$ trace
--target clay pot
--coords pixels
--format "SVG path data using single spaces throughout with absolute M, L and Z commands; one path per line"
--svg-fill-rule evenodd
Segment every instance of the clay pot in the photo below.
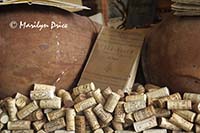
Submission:
M 173 93 L 177 91 L 182 93 L 187 92 L 193 92 L 200 93 L 200 45 L 199 46 L 200 40 L 200 17 L 176 17 L 171 15 L 159 25 L 153 29 L 153 30 L 146 40 L 146 43 L 143 50 L 142 60 L 143 64 L 143 68 L 147 82 L 154 83 L 161 86 L 168 86 Z
M 171 8 L 171 4 L 174 3 L 170 1 L 172 0 L 157 0 L 157 6 L 159 7 L 156 7 L 160 10 L 170 10 Z
M 73 86 L 76 82 L 82 69 L 92 45 L 96 37 L 100 27 L 92 22 L 88 18 L 79 16 L 60 9 L 45 6 L 27 5 L 16 5 L 10 6 L 0 7 L 0 78 L 0 98 L 13 95 L 17 92 L 28 94 L 30 88 L 33 83 L 41 83 L 55 85 L 58 89 L 61 88 L 68 89 Z M 20 27 L 20 21 L 23 22 L 32 23 L 40 21 L 40 24 L 48 24 L 50 27 L 52 21 L 59 25 L 67 24 L 67 28 L 59 28 L 57 29 L 45 28 L 40 31 L 38 28 L 26 28 Z

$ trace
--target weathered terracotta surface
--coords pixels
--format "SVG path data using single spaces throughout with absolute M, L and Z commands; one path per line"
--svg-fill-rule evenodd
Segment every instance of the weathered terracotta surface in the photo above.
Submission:
M 66 89 L 73 85 L 78 77 L 78 75 L 86 59 L 86 57 L 94 41 L 99 30 L 99 26 L 91 22 L 88 18 L 79 16 L 59 9 L 42 6 L 16 5 L 18 6 L 12 6 L 0 7 L 0 89 L 0 98 L 13 95 L 17 92 L 20 92 L 24 94 L 28 94 L 30 87 L 33 83 L 42 83 L 55 85 L 59 88 L 64 88 Z M 55 30 L 45 29 L 39 31 L 39 29 L 18 29 L 20 28 L 13 29 L 8 26 L 11 21 L 23 21 L 30 22 L 39 21 L 43 24 L 50 24 L 52 20 L 56 22 L 67 23 L 69 28 L 65 29 L 53 29 Z
M 158 7 L 156 7 L 160 10 L 170 10 L 171 8 L 171 4 L 174 3 L 170 1 L 172 0 L 157 0 L 157 3 Z
M 200 45 L 199 46 L 200 40 L 200 17 L 179 17 L 171 16 L 165 20 L 152 31 L 150 35 L 147 39 L 147 43 L 144 48 L 142 62 L 143 60 L 143 66 L 147 82 L 151 82 L 163 86 L 169 86 L 173 92 L 177 91 L 184 92 L 195 92 L 200 93 Z

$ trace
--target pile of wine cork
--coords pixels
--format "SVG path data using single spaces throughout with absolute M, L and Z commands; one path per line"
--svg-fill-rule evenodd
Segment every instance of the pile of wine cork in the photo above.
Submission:
M 169 132 L 176 133 L 200 133 L 200 94 L 190 93 L 184 93 L 182 97 L 179 93 L 170 94 L 169 90 L 166 86 L 162 88 L 158 86 L 150 84 L 143 85 L 139 84 L 134 84 L 133 91 L 129 94 L 124 93 L 122 90 L 113 91 L 110 87 L 103 89 L 96 88 L 93 82 L 74 88 L 71 93 L 63 89 L 58 89 L 54 86 L 42 84 L 34 84 L 33 89 L 30 93 L 30 98 L 18 92 L 14 98 L 8 97 L 0 101 L 0 129 L 1 133 L 47 133 L 51 132 L 58 133 L 130 133 L 137 133 L 141 132 L 146 133 L 165 133 Z

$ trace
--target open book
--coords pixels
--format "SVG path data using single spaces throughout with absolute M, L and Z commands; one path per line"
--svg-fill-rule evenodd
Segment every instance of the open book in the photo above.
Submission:
M 189 4 L 200 5 L 200 1 L 198 0 L 171 0 L 176 3 Z
M 172 4 L 171 8 L 175 11 L 174 14 L 174 15 L 181 16 L 200 16 L 200 1 L 198 0 L 171 0 L 176 3 Z
M 2 0 L 4 1 L 0 2 L 0 6 L 3 5 L 18 4 L 28 3 L 29 4 L 36 4 L 41 5 L 52 6 L 56 7 L 72 12 L 79 11 L 83 9 L 90 9 L 90 8 L 83 6 L 82 5 L 82 0 Z
M 104 27 L 103 27 L 96 41 L 94 46 L 87 63 L 79 81 L 79 85 L 91 82 L 94 82 L 96 86 L 102 89 L 104 89 L 109 86 L 115 91 L 119 89 L 121 89 L 125 91 L 125 92 L 129 92 L 132 88 L 135 78 L 139 61 L 140 53 L 144 39 L 144 33 L 138 32 L 131 30 L 125 31 L 112 29 Z

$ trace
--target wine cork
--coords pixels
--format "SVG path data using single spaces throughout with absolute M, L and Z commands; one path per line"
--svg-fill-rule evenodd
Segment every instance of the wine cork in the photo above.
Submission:
M 192 109 L 192 104 L 191 100 L 168 100 L 167 103 L 167 109 L 171 110 L 180 109 L 180 110 L 184 109 L 188 109 L 188 110 Z
M 131 123 L 131 125 L 134 121 L 133 114 L 132 112 L 127 114 L 126 113 L 125 119 L 125 123 Z
M 0 122 L 4 124 L 5 124 L 9 121 L 9 117 L 6 112 L 4 112 L 0 114 Z
M 148 98 L 147 100 L 147 104 L 148 106 L 152 105 L 156 107 L 158 107 L 158 105 L 156 105 L 159 98 Z
M 53 111 L 53 109 L 45 109 L 43 110 L 44 114 L 45 114 L 49 113 Z
M 42 120 L 36 121 L 32 123 L 33 127 L 36 131 L 39 131 L 41 128 L 42 130 L 42 128 L 46 122 L 46 119 L 44 119 Z
M 67 109 L 66 110 L 66 130 L 69 131 L 75 131 L 75 119 L 76 113 L 74 109 L 70 108 L 69 108 Z
M 93 92 L 96 90 L 92 91 L 91 91 L 86 94 L 87 98 L 92 97 L 93 97 Z
M 200 133 L 200 125 L 195 124 L 195 133 Z
M 144 120 L 136 122 L 133 123 L 134 128 L 136 132 L 140 132 L 146 130 L 157 126 L 158 125 L 156 119 L 156 118 L 157 117 L 154 116 L 150 117 Z
M 94 98 L 92 97 L 90 98 L 89 98 L 74 105 L 75 110 L 78 112 L 80 112 L 93 106 L 97 104 Z
M 36 91 L 51 91 L 55 92 L 56 88 L 55 86 L 43 84 L 34 84 L 34 86 L 33 90 Z
M 103 129 L 101 128 L 97 129 L 92 133 L 104 133 Z
M 0 114 L 3 113 L 3 110 L 0 106 Z
M 55 130 L 54 133 L 75 133 L 75 131 L 71 131 L 61 130 Z
M 85 133 L 86 131 L 86 124 L 85 117 L 83 116 L 77 116 L 79 115 L 75 116 L 75 132 L 78 133 Z
M 51 121 L 65 116 L 65 109 L 64 108 L 60 108 L 62 109 L 54 110 L 46 114 L 48 121 Z
M 122 131 L 119 130 L 114 132 L 115 133 L 135 133 L 137 132 L 126 130 L 120 130 Z
M 22 97 L 20 97 L 16 99 L 16 105 L 19 110 L 26 106 L 28 103 L 29 102 L 25 101 L 27 100 Z
M 12 133 L 34 133 L 34 130 L 13 130 Z
M 52 98 L 54 99 L 40 100 L 39 104 L 40 106 L 40 108 L 45 109 L 49 108 L 52 109 L 60 109 L 61 107 L 61 98 L 57 97 Z
M 196 103 L 200 102 L 200 94 L 192 93 L 184 93 L 183 98 L 185 100 L 190 100 L 193 102 L 191 103 Z
M 14 122 L 9 121 L 7 124 L 8 131 L 9 130 L 27 130 L 31 128 L 31 122 L 30 121 L 20 120 L 18 121 L 12 121 Z
M 193 112 L 188 110 L 174 110 L 173 112 L 177 114 L 186 120 L 191 121 L 189 122 L 194 122 L 196 115 L 197 114 Z
M 124 102 L 123 101 L 119 101 L 115 109 L 114 114 L 114 121 L 122 123 L 125 123 L 125 118 L 126 114 L 124 108 Z
M 143 131 L 143 133 L 167 133 L 167 130 L 165 129 L 151 129 Z
M 2 110 L 5 106 L 5 100 L 6 98 L 3 100 L 0 99 L 0 107 Z
M 69 92 L 63 89 L 60 89 L 59 91 L 58 89 L 57 96 L 61 98 L 63 103 L 64 107 L 69 108 L 73 106 L 74 105 L 74 101 L 73 101 L 71 96 Z
M 113 118 L 111 114 L 105 111 L 102 105 L 100 104 L 97 105 L 97 106 L 93 108 L 94 113 L 95 113 L 100 120 L 102 120 L 102 122 L 106 123 L 106 124 L 110 122 Z
M 54 133 L 75 133 L 75 131 L 71 131 L 61 130 L 55 130 Z
M 8 113 L 9 115 L 9 120 L 12 121 L 16 121 L 17 119 L 17 111 L 18 111 L 16 106 L 15 103 L 15 99 L 14 99 L 10 97 L 11 98 L 6 99 L 6 101 L 7 105 L 6 103 Z
M 139 84 L 135 86 L 135 91 L 139 94 L 144 94 L 145 93 L 145 89 L 143 85 Z
M 191 132 L 179 131 L 171 131 L 171 133 L 195 133 L 191 131 Z
M 30 99 L 26 96 L 20 93 L 17 93 L 15 97 L 16 101 L 17 101 L 18 98 L 23 98 L 27 105 L 30 101 Z
M 133 101 L 142 100 L 147 101 L 147 97 L 145 93 L 144 95 L 130 95 L 125 97 L 125 101 L 128 102 Z
M 30 103 L 20 110 L 17 114 L 18 118 L 21 119 L 25 118 L 26 117 L 32 113 L 36 110 L 39 109 L 39 106 L 38 106 L 36 101 L 34 101 Z
M 78 95 L 76 96 L 72 93 L 71 92 L 71 96 L 74 101 L 75 99 Z M 79 93 L 79 95 L 80 95 L 80 94 Z M 86 95 L 86 94 L 85 93 L 85 95 Z
M 163 117 L 161 117 L 160 123 L 159 127 L 164 128 L 170 130 L 182 130 L 180 128 L 170 122 L 169 121 L 169 120 Z
M 120 95 L 116 94 L 117 93 L 112 92 L 107 99 L 107 100 L 104 106 L 104 109 L 109 112 L 112 113 L 117 105 L 118 102 L 120 98 Z
M 39 130 L 39 131 L 36 132 L 38 133 L 47 133 L 43 130 Z
M 157 90 L 161 88 L 150 88 L 145 90 L 147 91 L 145 92 L 152 92 Z
M 112 89 L 109 87 L 108 87 L 102 91 L 102 95 L 103 95 L 106 100 L 112 92 Z
M 2 123 L 0 123 L 0 131 L 4 128 L 4 124 Z
M 196 103 L 192 105 L 192 110 L 196 112 L 196 113 L 200 113 L 200 103 Z
M 84 113 L 87 120 L 89 124 L 92 129 L 92 130 L 96 130 L 96 129 L 100 128 L 99 122 L 98 121 L 93 111 L 92 112 L 92 108 L 90 108 L 85 110 L 84 109 Z
M 80 94 L 87 93 L 91 91 L 94 91 L 95 90 L 95 86 L 93 82 L 91 82 L 91 83 L 83 85 L 81 85 L 73 89 L 73 94 L 74 96 L 78 96 Z
M 196 116 L 195 123 L 200 124 L 200 114 L 199 114 Z
M 102 128 L 109 126 L 110 126 L 110 122 L 108 123 L 104 122 L 100 119 L 98 119 L 98 121 L 100 125 L 101 129 Z
M 185 130 L 186 131 L 191 131 L 192 127 L 193 129 L 193 124 L 184 119 L 175 113 L 173 113 L 171 119 L 170 117 L 169 121 L 174 124 L 178 127 Z
M 42 120 L 44 117 L 44 115 L 41 109 L 39 109 L 35 111 L 26 117 L 25 116 L 24 120 L 35 121 Z
M 31 91 L 30 94 L 30 98 L 33 100 L 39 100 L 52 99 L 54 98 L 54 91 L 46 91 L 42 90 L 44 91 Z
M 56 91 L 56 95 L 61 98 L 62 98 L 63 94 L 66 92 L 70 93 L 64 89 L 60 89 Z M 71 97 L 71 93 L 70 96 Z M 71 99 L 72 99 L 73 98 L 71 98 Z
M 123 130 L 123 124 L 118 122 L 112 121 L 112 125 L 115 131 L 116 130 Z
M 149 107 L 142 109 L 133 113 L 134 118 L 136 121 L 140 121 L 152 116 L 156 114 L 155 110 L 153 106 L 149 106 Z
M 105 103 L 105 99 L 102 94 L 100 89 L 98 88 L 99 89 L 95 90 L 92 92 L 93 96 L 95 99 L 97 103 L 101 103 L 103 106 Z
M 156 112 L 155 116 L 159 118 L 162 117 L 170 117 L 171 113 L 171 111 L 166 109 L 159 108 L 155 108 L 155 112 Z
M 65 120 L 62 116 L 62 118 L 57 119 L 49 122 L 45 124 L 44 125 L 44 130 L 47 132 L 52 132 L 59 129 L 64 128 L 66 125 Z
M 146 102 L 143 100 L 136 100 L 138 101 L 125 102 L 124 105 L 124 109 L 126 113 L 128 113 L 136 111 L 142 109 L 146 107 Z
M 86 131 L 84 132 L 88 133 L 91 133 L 92 131 L 87 122 L 87 119 L 86 121 Z M 81 113 L 81 115 L 82 115 L 82 114 Z
M 123 90 L 121 89 L 117 89 L 116 92 L 119 96 L 120 94 L 120 99 L 123 100 L 124 100 L 125 94 Z
M 157 100 L 158 107 L 162 108 L 166 108 L 166 104 L 168 100 L 181 100 L 181 96 L 180 93 L 174 93 L 174 94 L 161 98 Z
M 11 131 L 9 130 L 2 130 L 1 133 L 11 133 Z
M 157 90 L 150 92 L 146 93 L 147 97 L 148 98 L 152 98 L 150 99 L 155 98 L 159 98 L 167 96 L 169 96 L 169 89 L 166 87 L 162 87 L 164 88 L 161 88 Z
M 156 85 L 152 84 L 147 84 L 144 86 L 146 91 L 149 92 L 152 90 L 156 90 L 161 88 L 160 87 Z
M 81 94 L 77 96 L 74 100 L 74 102 L 75 104 L 80 102 L 86 100 L 87 98 L 86 94 Z
M 128 129 L 132 127 L 133 123 L 123 123 L 123 125 L 124 129 Z
M 114 131 L 111 127 L 107 126 L 109 127 L 105 127 L 103 128 L 104 132 L 105 133 L 113 133 Z
M 127 93 L 130 95 L 140 95 L 135 91 L 131 91 L 133 92 Z

